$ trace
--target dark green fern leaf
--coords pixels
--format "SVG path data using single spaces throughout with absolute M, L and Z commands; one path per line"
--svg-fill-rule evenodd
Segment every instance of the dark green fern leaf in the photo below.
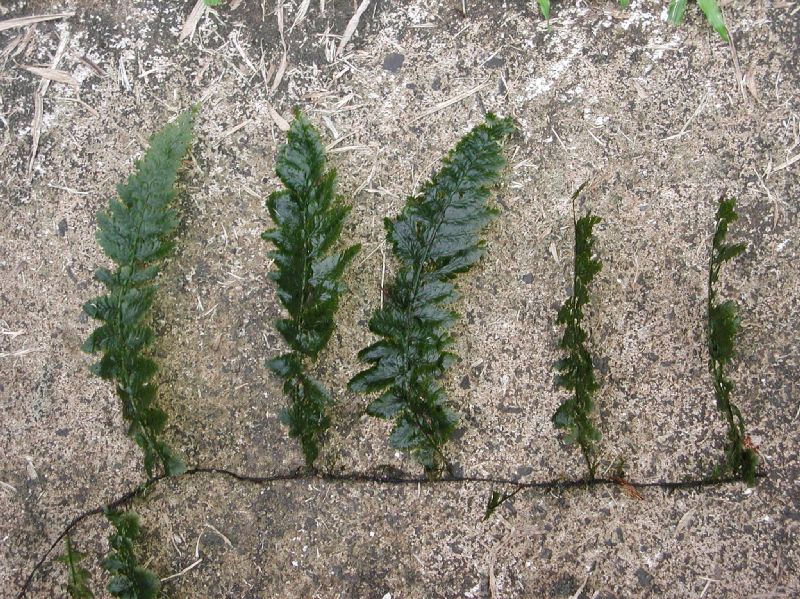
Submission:
M 172 248 L 171 236 L 178 224 L 177 212 L 171 205 L 175 197 L 178 171 L 191 143 L 194 114 L 194 110 L 184 113 L 151 138 L 150 147 L 144 157 L 136 163 L 136 171 L 126 183 L 118 186 L 119 199 L 110 200 L 108 211 L 98 214 L 98 241 L 105 252 L 116 264 L 116 269 L 98 268 L 95 279 L 105 285 L 108 292 L 87 302 L 83 308 L 88 315 L 102 322 L 84 343 L 83 350 L 90 353 L 101 352 L 103 357 L 92 367 L 92 372 L 101 377 L 115 382 L 117 394 L 122 402 L 122 413 L 129 425 L 128 433 L 143 450 L 145 470 L 150 477 L 158 463 L 166 474 L 178 474 L 185 470 L 183 463 L 159 437 L 165 427 L 167 416 L 155 403 L 158 386 L 151 380 L 156 371 L 156 363 L 141 354 L 153 341 L 153 331 L 145 322 L 154 299 L 156 288 L 153 282 L 159 271 L 159 262 Z
M 439 380 L 456 357 L 449 351 L 452 341 L 448 330 L 458 315 L 447 307 L 457 298 L 455 286 L 450 281 L 459 273 L 469 270 L 484 252 L 484 243 L 480 239 L 481 230 L 498 212 L 487 204 L 491 188 L 499 179 L 505 163 L 500 142 L 515 129 L 512 119 L 501 119 L 489 114 L 485 123 L 476 127 L 459 142 L 444 161 L 444 166 L 418 195 L 410 197 L 397 220 L 386 219 L 387 236 L 400 263 L 387 303 L 370 318 L 369 329 L 382 338 L 359 353 L 359 358 L 372 366 L 353 377 L 349 384 L 351 390 L 364 393 L 383 392 L 367 409 L 372 416 L 394 419 L 395 425 L 389 441 L 392 447 L 412 453 L 429 475 L 438 475 L 446 463 L 441 450 L 454 430 L 458 418 L 446 404 L 446 396 Z
M 740 410 L 730 399 L 735 385 L 725 374 L 724 367 L 730 363 L 735 355 L 735 339 L 739 329 L 739 321 L 736 302 L 729 300 L 719 303 L 714 285 L 718 282 L 721 266 L 746 250 L 745 244 L 726 244 L 729 225 L 738 219 L 734 198 L 726 199 L 722 198 L 716 214 L 716 223 L 709 266 L 707 311 L 708 315 L 707 333 L 709 353 L 709 369 L 714 379 L 715 396 L 718 409 L 723 413 L 729 426 L 724 465 L 719 474 L 727 473 L 739 476 L 750 486 L 754 485 L 759 456 L 749 441 L 743 417 Z
M 327 170 L 324 150 L 317 131 L 298 111 L 288 134 L 288 141 L 280 150 L 275 170 L 286 189 L 270 194 L 266 206 L 276 227 L 265 232 L 262 237 L 276 247 L 269 253 L 277 268 L 268 275 L 277 283 L 279 299 L 288 312 L 288 318 L 277 320 L 276 325 L 292 352 L 269 361 L 266 366 L 284 380 L 284 391 L 291 403 L 282 416 L 291 436 L 299 439 L 307 464 L 311 467 L 318 456 L 320 439 L 331 424 L 327 411 L 332 400 L 324 387 L 307 374 L 304 359 L 314 361 L 327 344 L 334 329 L 334 319 L 340 296 L 347 289 L 341 279 L 347 266 L 359 251 L 360 245 L 351 246 L 341 253 L 333 253 L 329 251 L 339 238 L 344 221 L 350 210 L 336 195 L 336 169 Z
M 56 559 L 66 565 L 68 570 L 68 580 L 65 589 L 68 595 L 73 599 L 89 599 L 94 597 L 94 596 L 88 585 L 91 578 L 89 572 L 78 563 L 85 558 L 85 555 L 75 549 L 72 544 L 70 536 L 68 534 L 65 539 L 65 553 Z
M 141 534 L 139 518 L 135 511 L 122 512 L 117 510 L 105 509 L 104 514 L 116 529 L 108 538 L 110 549 L 109 553 L 103 562 L 103 566 L 112 576 L 107 588 L 110 594 L 121 599 L 155 599 L 158 595 L 160 588 L 160 579 L 155 573 L 139 564 L 135 552 L 135 546 Z
M 602 267 L 601 261 L 594 256 L 593 248 L 594 244 L 593 229 L 602 219 L 589 213 L 574 222 L 575 242 L 573 280 L 573 295 L 567 299 L 558 312 L 556 323 L 565 327 L 563 336 L 558 346 L 568 354 L 554 366 L 559 373 L 556 379 L 557 385 L 572 393 L 571 397 L 562 402 L 552 417 L 555 427 L 566 430 L 565 443 L 578 445 L 586 461 L 590 477 L 594 479 L 596 464 L 594 456 L 595 445 L 602 437 L 591 419 L 595 406 L 593 397 L 599 386 L 595 378 L 591 355 L 586 346 L 587 335 L 582 326 L 584 308 L 589 302 L 588 286 Z M 583 189 L 583 184 L 573 196 L 573 212 L 575 201 Z

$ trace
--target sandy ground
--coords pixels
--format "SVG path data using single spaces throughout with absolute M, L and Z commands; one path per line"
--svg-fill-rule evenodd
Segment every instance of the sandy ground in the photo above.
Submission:
M 640 481 L 702 477 L 719 461 L 725 429 L 713 403 L 703 338 L 706 266 L 715 202 L 724 191 L 739 198 L 741 218 L 732 235 L 750 248 L 723 277 L 724 293 L 741 303 L 743 331 L 732 377 L 768 475 L 753 491 L 739 484 L 698 491 L 649 491 L 638 501 L 615 488 L 521 493 L 481 523 L 489 485 L 395 486 L 308 481 L 255 485 L 205 475 L 164 482 L 135 505 L 146 527 L 141 553 L 163 577 L 202 562 L 164 586 L 172 597 L 583 597 L 788 597 L 800 594 L 798 423 L 798 184 L 800 141 L 800 18 L 797 2 L 724 2 L 736 50 L 717 38 L 692 3 L 683 28 L 668 26 L 662 2 L 638 1 L 627 11 L 610 2 L 556 2 L 549 31 L 529 1 L 468 1 L 466 17 L 459 2 L 373 0 L 341 55 L 332 57 L 356 5 L 350 0 L 283 3 L 282 31 L 274 1 L 247 0 L 203 14 L 191 41 L 178 39 L 193 2 L 150 0 L 3 1 L 0 19 L 73 10 L 73 17 L 0 32 L 0 411 L 0 596 L 12 597 L 39 556 L 74 515 L 117 497 L 144 479 L 139 452 L 126 435 L 112 387 L 90 376 L 80 345 L 93 327 L 79 307 L 100 290 L 92 271 L 106 262 L 94 239 L 96 217 L 158 126 L 195 102 L 203 102 L 191 164 L 185 175 L 177 249 L 164 271 L 154 316 L 162 404 L 171 417 L 167 438 L 191 463 L 260 475 L 302 464 L 300 452 L 276 418 L 284 399 L 262 363 L 282 350 L 271 323 L 280 314 L 260 232 L 270 225 L 262 200 L 277 187 L 273 157 L 284 136 L 279 126 L 297 105 L 320 127 L 340 176 L 340 190 L 354 208 L 344 235 L 365 245 L 349 276 L 337 331 L 317 371 L 339 401 L 320 465 L 345 471 L 387 465 L 414 471 L 415 465 L 385 445 L 390 425 L 361 415 L 368 400 L 345 391 L 346 381 L 360 368 L 354 354 L 371 340 L 365 325 L 395 267 L 383 240 L 382 218 L 397 214 L 406 196 L 432 173 L 443 154 L 489 110 L 518 119 L 522 133 L 508 144 L 510 166 L 497 198 L 502 214 L 488 231 L 488 256 L 461 283 L 456 351 L 463 359 L 448 373 L 447 386 L 463 423 L 447 451 L 458 473 L 537 480 L 576 478 L 584 472 L 578 453 L 561 445 L 549 419 L 562 397 L 554 388 L 551 364 L 558 356 L 555 311 L 569 290 L 572 240 L 570 194 L 585 179 L 594 181 L 581 204 L 605 218 L 596 231 L 604 269 L 595 283 L 589 324 L 600 374 L 601 474 L 623 461 L 628 477 Z M 98 564 L 106 548 L 107 523 L 98 516 L 81 523 L 72 538 L 88 559 L 98 597 L 106 582 Z M 76 85 L 52 82 L 44 95 L 38 152 L 30 165 L 38 77 L 24 66 L 51 66 L 61 44 L 60 68 Z M 29 596 L 63 596 L 64 568 L 48 559 Z

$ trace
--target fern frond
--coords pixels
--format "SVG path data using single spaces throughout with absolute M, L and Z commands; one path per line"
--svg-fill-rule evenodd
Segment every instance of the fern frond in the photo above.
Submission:
M 755 485 L 755 476 L 758 463 L 758 453 L 748 444 L 744 420 L 740 410 L 730 399 L 735 384 L 725 374 L 724 367 L 730 363 L 735 355 L 735 338 L 739 329 L 738 309 L 735 301 L 729 300 L 720 303 L 716 301 L 717 295 L 714 285 L 718 282 L 720 269 L 724 263 L 732 260 L 746 250 L 746 244 L 726 244 L 729 225 L 739 219 L 735 209 L 736 200 L 722 198 L 716 214 L 715 232 L 713 237 L 708 279 L 708 301 L 707 305 L 708 321 L 707 333 L 709 353 L 709 370 L 714 379 L 714 387 L 717 406 L 725 417 L 729 427 L 725 453 L 724 470 L 740 477 L 750 486 Z
M 155 403 L 158 386 L 151 380 L 157 369 L 155 362 L 142 354 L 153 340 L 153 330 L 144 323 L 154 298 L 156 287 L 152 282 L 159 272 L 159 262 L 172 248 L 171 236 L 178 224 L 177 210 L 170 206 L 176 195 L 175 185 L 178 171 L 191 143 L 194 114 L 194 110 L 184 113 L 151 138 L 150 147 L 143 158 L 136 163 L 136 171 L 126 183 L 118 186 L 119 199 L 110 200 L 108 211 L 99 213 L 97 239 L 104 251 L 116 263 L 116 269 L 98 268 L 94 278 L 106 286 L 107 294 L 92 299 L 83 306 L 85 313 L 104 323 L 93 332 L 83 345 L 83 350 L 89 353 L 102 352 L 102 358 L 92 366 L 92 372 L 101 377 L 115 382 L 117 394 L 122 402 L 122 413 L 129 425 L 128 433 L 143 450 L 145 469 L 150 477 L 159 461 L 166 474 L 178 474 L 185 470 L 183 463 L 159 437 L 165 427 L 167 416 Z
M 572 392 L 572 396 L 561 404 L 552 417 L 555 427 L 566 429 L 565 444 L 578 444 L 586 461 L 590 477 L 594 479 L 596 464 L 594 454 L 595 443 L 600 440 L 601 434 L 594 424 L 591 417 L 595 407 L 593 397 L 599 386 L 595 378 L 591 355 L 586 346 L 587 335 L 582 325 L 584 308 L 589 302 L 588 286 L 602 267 L 602 262 L 593 255 L 594 244 L 593 227 L 603 220 L 590 212 L 574 222 L 575 245 L 574 250 L 573 293 L 560 308 L 556 322 L 565 326 L 564 334 L 558 346 L 567 353 L 566 357 L 556 362 L 555 366 L 559 373 L 556 380 L 557 385 Z M 583 189 L 583 184 L 573 195 L 573 212 L 575 201 Z
M 446 463 L 441 449 L 449 439 L 457 422 L 456 414 L 446 405 L 446 396 L 439 379 L 456 358 L 449 350 L 452 343 L 449 329 L 458 315 L 447 307 L 457 298 L 455 286 L 450 281 L 459 273 L 469 270 L 484 252 L 484 243 L 479 237 L 482 229 L 498 211 L 487 205 L 491 187 L 498 181 L 505 164 L 500 141 L 516 129 L 511 119 L 500 119 L 489 113 L 485 123 L 476 127 L 459 142 L 444 161 L 444 166 L 416 196 L 409 197 L 405 207 L 396 220 L 385 219 L 387 236 L 401 265 L 390 289 L 388 302 L 371 317 L 369 329 L 382 338 L 359 353 L 359 358 L 372 366 L 353 377 L 349 384 L 351 390 L 363 393 L 383 392 L 368 408 L 368 413 L 377 417 L 394 419 L 395 425 L 389 441 L 392 447 L 411 452 L 430 476 L 439 474 Z
M 270 361 L 266 366 L 284 380 L 284 393 L 289 397 L 290 405 L 281 416 L 291 436 L 299 438 L 307 465 L 312 466 L 318 455 L 320 439 L 331 423 L 327 412 L 332 399 L 326 389 L 306 372 L 305 360 L 314 361 L 328 342 L 334 329 L 334 319 L 340 296 L 347 289 L 341 278 L 346 268 L 360 249 L 359 245 L 351 246 L 341 253 L 333 253 L 329 251 L 339 238 L 344 221 L 350 210 L 336 195 L 337 174 L 335 169 L 326 170 L 326 157 L 318 134 L 309 121 L 298 112 L 288 134 L 288 142 L 280 149 L 275 170 L 286 189 L 270 194 L 266 206 L 276 227 L 265 232 L 262 237 L 276 248 L 268 253 L 277 267 L 268 276 L 277 283 L 279 299 L 288 312 L 288 317 L 276 321 L 276 327 L 292 351 Z
M 110 594 L 121 599 L 155 599 L 158 595 L 160 588 L 160 579 L 154 572 L 140 565 L 135 554 L 135 546 L 141 534 L 139 517 L 137 513 L 131 510 L 124 512 L 108 509 L 103 512 L 115 529 L 108 539 L 110 549 L 109 553 L 103 562 L 103 566 L 112 576 L 107 588 Z
M 68 580 L 65 589 L 68 595 L 73 599 L 92 599 L 94 596 L 88 585 L 91 578 L 90 573 L 78 563 L 85 558 L 84 554 L 78 551 L 73 547 L 70 536 L 66 534 L 65 541 L 65 552 L 56 559 L 68 567 Z

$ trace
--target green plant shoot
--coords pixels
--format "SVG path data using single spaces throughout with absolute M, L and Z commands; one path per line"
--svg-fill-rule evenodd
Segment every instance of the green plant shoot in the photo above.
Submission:
M 539 7 L 541 13 L 545 20 L 549 21 L 550 15 L 550 0 L 537 0 Z
M 118 186 L 119 200 L 110 200 L 108 211 L 99 213 L 97 239 L 107 256 L 116 263 L 116 271 L 101 266 L 95 273 L 95 278 L 106 286 L 107 294 L 92 299 L 83 306 L 85 313 L 104 323 L 93 332 L 83 345 L 83 350 L 89 353 L 102 352 L 102 358 L 91 367 L 92 373 L 116 383 L 117 394 L 122 402 L 122 415 L 129 424 L 128 433 L 143 450 L 145 470 L 151 477 L 157 462 L 170 475 L 183 473 L 185 465 L 159 437 L 165 428 L 167 417 L 164 411 L 155 405 L 157 386 L 152 380 L 157 369 L 156 362 L 142 354 L 153 341 L 153 330 L 144 323 L 154 299 L 156 287 L 152 282 L 158 274 L 161 260 L 171 251 L 173 245 L 170 239 L 178 224 L 177 212 L 171 205 L 176 195 L 175 186 L 179 169 L 191 143 L 195 109 L 184 113 L 151 138 L 149 148 L 144 157 L 136 163 L 136 171 L 125 184 Z
M 395 421 L 389 442 L 391 446 L 411 453 L 430 476 L 439 476 L 446 463 L 442 449 L 455 429 L 457 417 L 448 406 L 440 379 L 456 357 L 449 351 L 452 341 L 449 330 L 458 315 L 448 307 L 458 297 L 452 281 L 457 274 L 468 271 L 484 253 L 484 243 L 478 236 L 498 211 L 487 204 L 492 186 L 496 184 L 506 163 L 499 143 L 516 128 L 511 118 L 500 119 L 489 113 L 484 124 L 476 127 L 461 140 L 445 159 L 443 168 L 414 196 L 409 197 L 401 214 L 395 220 L 385 219 L 387 237 L 400 264 L 384 306 L 373 314 L 368 328 L 381 339 L 359 352 L 359 358 L 371 366 L 350 380 L 349 389 L 362 393 L 383 393 L 366 408 L 370 415 Z
M 744 418 L 740 410 L 730 399 L 735 384 L 725 375 L 725 368 L 735 356 L 735 340 L 740 324 L 737 304 L 731 300 L 718 303 L 714 285 L 718 282 L 721 266 L 744 252 L 747 246 L 743 243 L 733 244 L 726 243 L 729 225 L 739 219 L 735 209 L 736 200 L 722 198 L 716 214 L 716 223 L 710 259 L 708 281 L 708 326 L 709 370 L 713 377 L 715 396 L 718 409 L 723 413 L 729 427 L 725 453 L 724 472 L 739 476 L 750 486 L 754 485 L 759 456 L 751 445 L 746 434 Z
M 720 8 L 715 0 L 697 0 L 699 6 L 711 26 L 720 36 L 724 41 L 729 42 L 729 34 Z M 684 18 L 687 5 L 687 0 L 671 0 L 668 10 L 668 21 L 674 25 L 680 25 Z
M 279 299 L 288 313 L 288 318 L 277 320 L 276 327 L 292 351 L 269 361 L 266 366 L 284 380 L 284 392 L 291 401 L 281 418 L 289 427 L 290 436 L 299 438 L 306 462 L 311 467 L 318 456 L 320 441 L 330 424 L 328 410 L 331 400 L 328 391 L 307 373 L 306 361 L 314 361 L 327 344 L 334 329 L 334 319 L 340 296 L 347 289 L 341 278 L 346 268 L 361 248 L 356 244 L 337 254 L 329 251 L 339 238 L 344 221 L 350 210 L 336 195 L 337 174 L 335 169 L 325 170 L 326 160 L 323 147 L 316 129 L 298 111 L 289 131 L 287 143 L 280 149 L 276 167 L 277 173 L 285 188 L 270 195 L 266 206 L 276 227 L 265 232 L 261 237 L 275 246 L 269 253 L 277 268 L 268 275 L 277 283 Z
M 94 596 L 88 585 L 91 578 L 89 572 L 78 563 L 85 558 L 85 555 L 73 548 L 70 536 L 66 534 L 65 541 L 65 553 L 61 555 L 56 559 L 66 565 L 68 570 L 68 580 L 65 589 L 71 599 L 92 599 Z
M 559 310 L 556 323 L 566 327 L 558 346 L 568 354 L 556 362 L 555 367 L 559 374 L 556 379 L 557 385 L 573 394 L 558 407 L 552 418 L 555 427 L 566 430 L 565 443 L 578 445 L 585 459 L 591 480 L 596 476 L 595 445 L 602 437 L 592 420 L 592 413 L 595 407 L 593 397 L 599 386 L 595 378 L 591 355 L 586 346 L 587 335 L 582 325 L 585 307 L 589 302 L 588 288 L 594 277 L 602 269 L 602 262 L 593 255 L 594 238 L 593 227 L 603 219 L 589 213 L 574 222 L 575 245 L 574 250 L 573 292 Z M 573 194 L 573 220 L 575 213 L 575 202 L 584 187 L 585 183 Z

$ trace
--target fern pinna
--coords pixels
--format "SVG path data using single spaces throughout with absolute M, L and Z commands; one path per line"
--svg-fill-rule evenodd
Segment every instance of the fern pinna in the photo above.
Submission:
M 325 171 L 326 157 L 318 133 L 306 118 L 298 111 L 288 133 L 288 142 L 280 148 L 275 171 L 286 189 L 270 194 L 266 204 L 275 226 L 261 235 L 276 248 L 268 253 L 277 267 L 268 276 L 277 283 L 279 299 L 288 312 L 288 317 L 277 321 L 275 325 L 292 351 L 268 361 L 267 367 L 284 380 L 284 392 L 291 402 L 281 418 L 289 427 L 290 436 L 299 438 L 306 462 L 311 467 L 318 456 L 321 437 L 330 425 L 328 410 L 331 400 L 328 391 L 306 372 L 306 358 L 313 361 L 327 344 L 334 329 L 334 319 L 341 293 L 347 288 L 341 279 L 345 269 L 361 248 L 356 244 L 339 253 L 330 253 L 330 248 L 338 240 L 344 221 L 350 210 L 336 195 L 337 174 L 335 168 Z
M 567 431 L 563 441 L 568 444 L 577 443 L 586 461 L 590 478 L 595 476 L 596 462 L 593 454 L 595 444 L 602 437 L 591 419 L 594 406 L 593 396 L 599 387 L 595 378 L 591 355 L 586 346 L 587 334 L 582 326 L 584 308 L 589 302 L 588 286 L 602 267 L 602 262 L 593 255 L 594 240 L 593 227 L 603 219 L 589 213 L 574 221 L 575 203 L 585 184 L 573 194 L 574 247 L 573 294 L 567 299 L 558 312 L 556 323 L 565 326 L 564 334 L 558 346 L 568 354 L 554 365 L 559 373 L 556 379 L 557 385 L 573 394 L 558 407 L 552 418 L 554 425 Z
M 107 588 L 110 594 L 121 599 L 155 599 L 158 595 L 160 588 L 160 579 L 154 572 L 140 565 L 135 554 L 135 546 L 141 534 L 139 516 L 131 510 L 125 512 L 107 509 L 103 512 L 116 530 L 108 538 L 110 550 L 102 565 L 112 576 Z
M 118 186 L 119 200 L 110 200 L 108 211 L 99 213 L 97 239 L 106 254 L 116 265 L 115 271 L 101 266 L 95 273 L 95 279 L 106 285 L 107 293 L 91 300 L 83 306 L 85 313 L 104 323 L 93 332 L 83 345 L 84 352 L 102 352 L 102 358 L 92 366 L 92 372 L 105 379 L 115 381 L 117 394 L 122 402 L 122 413 L 129 426 L 128 432 L 143 450 L 145 470 L 151 477 L 157 462 L 166 474 L 178 474 L 185 470 L 184 464 L 158 436 L 164 431 L 167 418 L 165 412 L 155 405 L 157 386 L 152 380 L 157 368 L 155 362 L 142 354 L 153 340 L 153 330 L 143 323 L 153 302 L 156 288 L 153 282 L 159 272 L 160 262 L 172 248 L 170 237 L 178 225 L 177 211 L 170 206 L 176 195 L 175 185 L 178 171 L 191 143 L 195 110 L 184 113 L 151 138 L 149 148 L 144 157 L 136 163 L 136 171 L 126 183 Z
M 479 237 L 482 229 L 498 212 L 487 204 L 491 186 L 497 182 L 506 163 L 499 143 L 516 128 L 510 118 L 500 119 L 489 113 L 485 123 L 476 127 L 461 140 L 444 161 L 444 166 L 417 195 L 409 197 L 403 211 L 394 221 L 386 219 L 387 236 L 401 265 L 390 288 L 388 300 L 370 319 L 369 329 L 382 338 L 359 353 L 359 359 L 372 365 L 354 377 L 349 384 L 351 390 L 364 393 L 383 392 L 366 410 L 370 415 L 396 420 L 389 444 L 394 448 L 410 451 L 430 475 L 439 475 L 446 463 L 442 449 L 454 430 L 458 418 L 447 406 L 445 392 L 439 380 L 456 357 L 448 351 L 452 343 L 449 330 L 458 315 L 447 307 L 458 297 L 451 281 L 457 274 L 469 270 L 484 252 L 484 244 Z
M 738 307 L 731 299 L 718 304 L 714 285 L 718 282 L 721 266 L 745 251 L 746 245 L 742 243 L 734 244 L 726 243 L 729 224 L 739 219 L 735 209 L 736 199 L 720 199 L 716 217 L 716 223 L 709 266 L 707 311 L 708 319 L 707 335 L 709 352 L 709 370 L 714 379 L 714 387 L 717 406 L 725 417 L 728 425 L 728 441 L 725 448 L 725 459 L 724 470 L 742 478 L 750 487 L 755 484 L 756 469 L 758 464 L 758 455 L 747 437 L 743 415 L 740 410 L 730 399 L 735 384 L 726 375 L 724 369 L 732 360 L 735 354 L 734 345 L 736 335 L 739 329 Z

